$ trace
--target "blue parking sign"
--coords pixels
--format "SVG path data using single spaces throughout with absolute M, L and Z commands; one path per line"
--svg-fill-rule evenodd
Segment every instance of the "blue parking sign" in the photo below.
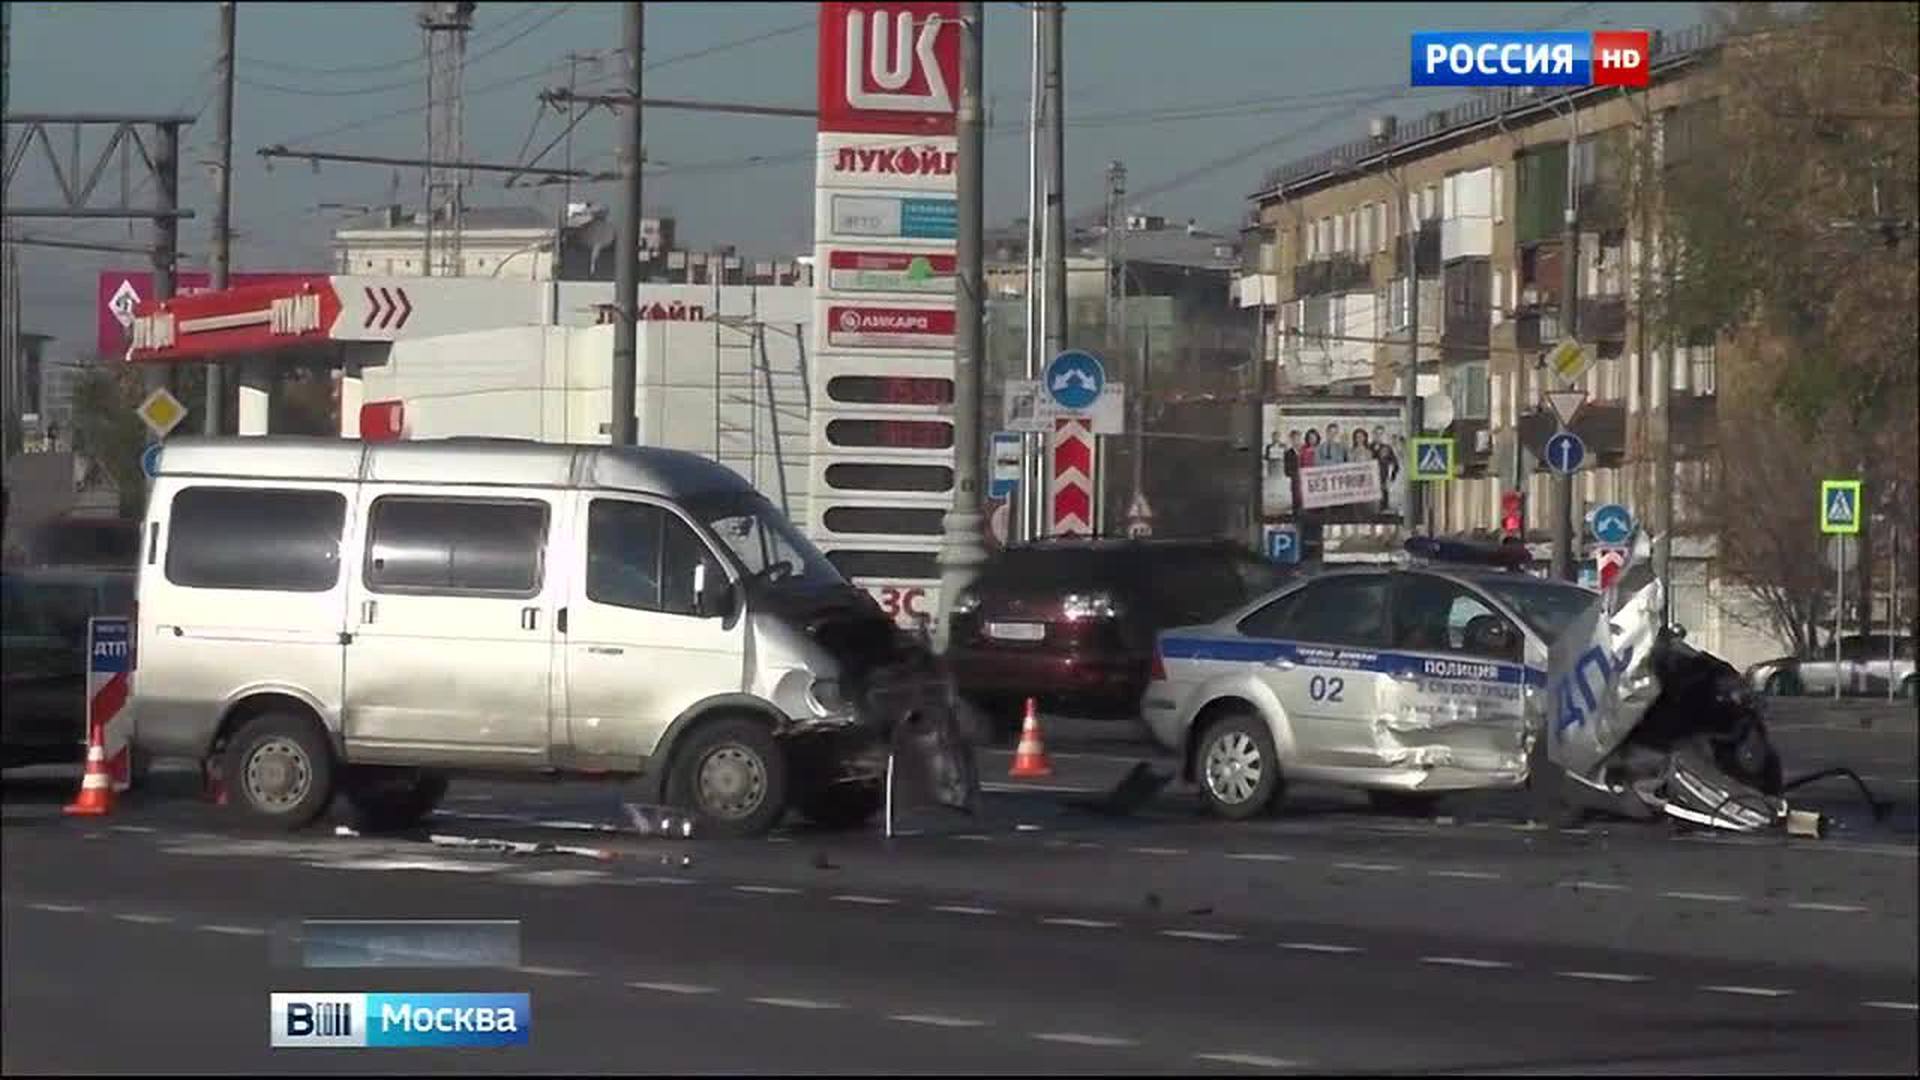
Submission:
M 1303 560 L 1299 534 L 1296 528 L 1290 525 L 1266 526 L 1265 533 L 1265 552 L 1270 561 L 1283 564 L 1298 564 Z

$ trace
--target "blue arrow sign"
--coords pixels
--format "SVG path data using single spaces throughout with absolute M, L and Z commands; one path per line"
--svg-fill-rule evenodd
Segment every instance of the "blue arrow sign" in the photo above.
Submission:
M 1083 350 L 1069 350 L 1061 353 L 1050 361 L 1043 374 L 1044 389 L 1060 408 L 1075 412 L 1084 412 L 1090 409 L 1102 393 L 1106 380 L 1104 366 L 1096 356 Z
M 1302 556 L 1298 532 L 1293 526 L 1268 526 L 1266 533 L 1266 553 L 1270 561 L 1285 564 L 1296 564 L 1301 562 Z
M 143 474 L 149 479 L 157 478 L 163 444 L 156 442 L 147 446 L 141 455 L 140 464 Z
M 1591 531 L 1596 541 L 1602 544 L 1611 546 L 1625 544 L 1632 535 L 1634 522 L 1631 514 L 1625 507 L 1618 504 L 1603 504 L 1593 511 Z
M 1563 430 L 1550 437 L 1545 446 L 1545 456 L 1550 470 L 1563 475 L 1570 475 L 1577 471 L 1584 460 L 1586 449 L 1583 442 L 1572 432 Z

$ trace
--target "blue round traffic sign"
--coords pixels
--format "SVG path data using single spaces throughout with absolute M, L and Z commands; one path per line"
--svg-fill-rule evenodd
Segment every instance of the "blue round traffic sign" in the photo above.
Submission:
M 1550 437 L 1545 446 L 1546 461 L 1551 470 L 1562 475 L 1570 475 L 1578 470 L 1584 459 L 1586 449 L 1582 440 L 1572 432 L 1563 430 Z
M 1590 528 L 1595 540 L 1604 545 L 1618 545 L 1626 543 L 1632 535 L 1634 523 L 1631 513 L 1624 506 L 1617 504 L 1604 504 L 1594 509 Z
M 1052 359 L 1042 375 L 1046 391 L 1055 403 L 1063 409 L 1080 412 L 1090 409 L 1100 396 L 1104 388 L 1106 377 L 1102 362 L 1092 353 L 1081 350 L 1066 350 Z
M 141 454 L 140 463 L 143 474 L 150 479 L 157 477 L 164 444 L 156 442 L 149 445 Z

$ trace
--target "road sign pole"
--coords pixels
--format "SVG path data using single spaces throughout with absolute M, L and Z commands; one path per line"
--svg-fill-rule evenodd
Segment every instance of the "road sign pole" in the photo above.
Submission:
M 1834 643 L 1835 671 L 1833 696 L 1836 701 L 1841 697 L 1841 683 L 1843 675 L 1841 664 L 1841 640 L 1845 603 L 1845 592 L 1844 588 L 1847 538 L 1843 536 L 1837 539 L 1838 553 L 1835 559 L 1836 577 L 1836 586 L 1834 608 Z

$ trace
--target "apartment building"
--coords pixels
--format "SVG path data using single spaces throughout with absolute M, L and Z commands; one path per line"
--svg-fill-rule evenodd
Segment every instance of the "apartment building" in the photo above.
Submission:
M 1518 91 L 1490 94 L 1408 124 L 1385 116 L 1371 121 L 1369 137 L 1271 170 L 1255 197 L 1246 248 L 1253 258 L 1237 289 L 1241 305 L 1260 308 L 1273 386 L 1287 392 L 1400 394 L 1407 360 L 1409 247 L 1419 294 L 1420 392 L 1448 398 L 1462 477 L 1431 492 L 1435 527 L 1448 530 L 1494 529 L 1503 488 L 1525 487 L 1531 523 L 1543 528 L 1550 481 L 1536 457 L 1555 425 L 1539 397 L 1546 383 L 1539 361 L 1563 337 L 1564 210 L 1571 190 L 1579 233 L 1576 335 L 1598 358 L 1579 384 L 1589 399 L 1573 426 L 1596 460 L 1576 478 L 1576 507 L 1612 501 L 1650 505 L 1649 415 L 1662 404 L 1671 406 L 1676 455 L 1684 460 L 1710 440 L 1716 384 L 1713 343 L 1679 344 L 1666 392 L 1653 386 L 1652 342 L 1642 355 L 1635 299 L 1644 242 L 1632 202 L 1638 133 L 1650 116 L 1655 163 L 1680 161 L 1711 114 L 1696 77 L 1713 41 L 1704 29 L 1657 38 L 1651 86 L 1644 92 L 1594 87 L 1571 94 Z
M 1566 213 L 1571 199 L 1578 235 L 1575 335 L 1597 359 L 1576 385 L 1588 396 L 1572 427 L 1588 447 L 1588 464 L 1574 478 L 1575 515 L 1602 503 L 1621 502 L 1643 517 L 1652 504 L 1655 410 L 1668 409 L 1678 471 L 1676 519 L 1685 521 L 1684 495 L 1713 439 L 1717 377 L 1713 340 L 1671 342 L 1668 385 L 1656 385 L 1655 351 L 1667 348 L 1639 319 L 1642 276 L 1660 272 L 1652 215 L 1640 213 L 1642 152 L 1654 170 L 1678 164 L 1701 148 L 1715 118 L 1704 72 L 1718 39 L 1702 26 L 1679 34 L 1656 34 L 1648 89 L 1500 90 L 1408 122 L 1387 115 L 1370 120 L 1368 137 L 1271 169 L 1252 198 L 1236 295 L 1240 306 L 1258 309 L 1270 386 L 1282 393 L 1402 395 L 1411 338 L 1419 343 L 1418 392 L 1452 417 L 1434 430 L 1454 437 L 1460 477 L 1425 488 L 1432 526 L 1445 532 L 1495 531 L 1503 490 L 1524 489 L 1530 540 L 1548 538 L 1552 478 L 1538 457 L 1557 424 L 1540 396 L 1558 380 L 1540 365 L 1565 329 Z M 1712 544 L 1683 539 L 1675 545 L 1678 616 L 1735 655 L 1765 650 L 1728 611 L 1744 607 L 1711 574 Z M 1418 291 L 1417 340 L 1408 327 L 1409 280 Z

